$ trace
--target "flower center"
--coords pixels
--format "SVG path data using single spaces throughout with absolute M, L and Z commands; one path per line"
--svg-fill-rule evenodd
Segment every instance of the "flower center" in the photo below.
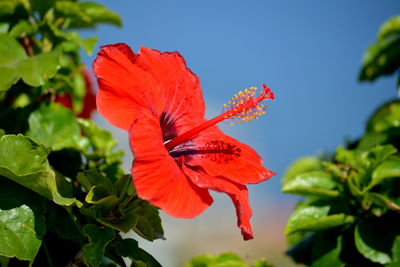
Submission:
M 253 87 L 249 89 L 244 90 L 244 92 L 240 92 L 231 99 L 228 103 L 228 105 L 224 105 L 224 112 L 218 116 L 205 122 L 194 128 L 176 137 L 165 143 L 165 147 L 169 152 L 175 147 L 189 140 L 199 133 L 216 124 L 227 119 L 233 119 L 239 123 L 242 121 L 246 121 L 248 122 L 254 119 L 258 119 L 259 115 L 265 114 L 266 105 L 259 104 L 261 101 L 269 99 L 273 100 L 274 96 L 273 92 L 263 83 L 263 88 L 261 93 L 256 98 L 255 95 L 256 88 Z

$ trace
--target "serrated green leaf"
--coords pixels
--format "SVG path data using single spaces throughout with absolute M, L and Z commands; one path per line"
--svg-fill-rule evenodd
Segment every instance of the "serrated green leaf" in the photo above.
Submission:
M 297 160 L 288 167 L 282 180 L 282 184 L 284 185 L 288 182 L 295 178 L 298 174 L 306 173 L 306 172 L 322 170 L 322 164 L 321 159 L 320 159 L 316 157 L 312 157 L 308 156 L 310 157 L 303 157 Z
M 394 240 L 393 234 L 394 230 L 390 228 L 387 224 L 383 222 L 379 222 L 375 220 L 364 220 L 359 222 L 355 229 L 354 236 L 355 244 L 358 251 L 366 258 L 376 263 L 384 264 L 388 264 L 392 262 L 391 255 L 391 250 Z
M 364 55 L 363 60 L 362 68 L 359 75 L 359 81 L 372 81 L 379 77 L 383 75 L 387 75 L 391 74 L 398 69 L 400 64 L 397 59 L 399 58 L 400 54 L 400 37 L 391 38 L 380 41 L 378 41 L 370 46 L 366 51 Z
M 21 205 L 23 206 L 7 210 L 0 210 L 0 255 L 11 258 L 16 257 L 21 260 L 26 260 L 32 262 L 36 256 L 41 244 L 41 240 L 37 236 L 35 229 L 39 227 L 44 228 L 44 221 L 43 217 L 37 217 L 36 218 L 32 210 L 27 205 Z
M 400 35 L 400 16 L 394 16 L 385 22 L 380 28 L 378 35 L 378 40 L 382 41 L 383 39 L 398 35 Z
M 85 152 L 88 149 L 89 143 L 87 139 L 81 135 L 79 127 L 75 116 L 72 111 L 57 103 L 43 103 L 36 111 L 32 112 L 28 119 L 29 127 L 27 134 L 35 140 L 42 143 L 51 148 L 55 151 L 67 148 L 73 148 L 81 152 Z
M 308 172 L 297 175 L 295 178 L 285 183 L 282 189 L 282 192 L 287 193 L 296 194 L 305 196 L 328 197 L 335 197 L 339 195 L 339 191 L 333 189 L 337 186 L 337 182 L 333 178 L 330 173 L 325 172 L 321 171 L 311 171 L 313 172 Z
M 69 194 L 72 189 L 71 184 L 66 181 L 65 178 L 56 173 L 50 166 L 47 160 L 48 151 L 43 145 L 39 145 L 30 138 L 20 135 L 5 135 L 0 138 L 0 155 L 7 155 L 7 157 L 0 157 L 0 174 L 36 192 L 60 205 L 65 205 L 67 206 L 75 204 L 80 205 L 82 204 Z
M 89 243 L 82 247 L 83 252 L 83 256 L 84 262 L 90 266 L 98 267 L 103 261 L 106 246 L 115 238 L 115 231 L 107 227 L 103 228 L 99 228 L 92 224 L 87 224 L 83 229 L 84 234 L 89 238 Z
M 137 241 L 133 239 L 125 239 L 118 241 L 115 245 L 116 252 L 117 252 L 120 256 L 128 258 L 134 262 L 142 262 L 144 267 L 161 267 L 160 263 L 151 255 L 139 247 Z
M 285 234 L 288 235 L 295 233 L 299 231 L 321 231 L 336 227 L 354 222 L 355 219 L 354 216 L 348 215 L 342 213 L 338 214 L 328 215 L 330 210 L 330 206 L 314 206 L 301 206 L 294 211 L 289 218 L 287 225 L 286 224 Z

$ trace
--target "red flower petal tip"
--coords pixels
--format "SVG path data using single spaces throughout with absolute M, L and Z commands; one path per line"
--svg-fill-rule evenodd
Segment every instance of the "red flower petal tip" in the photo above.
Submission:
M 275 175 L 263 166 L 261 157 L 250 147 L 223 133 L 216 124 L 229 118 L 240 120 L 254 119 L 265 112 L 265 107 L 261 102 L 268 99 L 274 99 L 274 93 L 264 84 L 260 94 L 255 96 L 255 89 L 246 90 L 238 95 L 236 100 L 225 106 L 225 112 L 210 120 L 204 118 L 205 109 L 199 79 L 187 66 L 182 56 L 176 52 L 162 53 L 156 50 L 141 47 L 139 53 L 135 53 L 125 44 L 102 46 L 93 65 L 99 88 L 97 96 L 98 111 L 115 125 L 129 131 L 130 144 L 134 157 L 131 170 L 132 178 L 139 196 L 160 208 L 172 216 L 183 218 L 192 218 L 203 212 L 213 201 L 209 189 L 227 194 L 235 206 L 238 219 L 238 225 L 245 240 L 253 238 L 250 220 L 252 213 L 248 198 L 247 184 L 259 183 Z

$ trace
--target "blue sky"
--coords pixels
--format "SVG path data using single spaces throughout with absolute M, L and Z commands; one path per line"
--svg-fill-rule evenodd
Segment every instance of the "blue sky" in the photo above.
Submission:
M 260 86 L 264 82 L 275 92 L 276 100 L 268 103 L 268 113 L 255 122 L 232 126 L 222 126 L 225 132 L 256 149 L 264 159 L 266 167 L 278 173 L 267 182 L 250 187 L 251 203 L 254 208 L 254 223 L 262 228 L 264 215 L 274 221 L 275 214 L 281 209 L 287 209 L 294 205 L 295 198 L 280 193 L 280 180 L 286 167 L 299 156 L 316 155 L 324 151 L 332 151 L 347 138 L 354 139 L 363 133 L 365 121 L 377 106 L 396 96 L 395 78 L 384 78 L 370 84 L 358 83 L 357 78 L 363 52 L 375 39 L 379 26 L 391 16 L 398 14 L 400 6 L 399 0 L 333 1 L 288 1 L 268 0 L 240 1 L 236 0 L 170 1 L 151 0 L 143 1 L 97 1 L 122 15 L 123 27 L 100 26 L 94 33 L 99 36 L 99 45 L 124 42 L 137 51 L 140 45 L 164 51 L 179 51 L 185 58 L 188 65 L 200 78 L 207 109 L 207 117 L 219 115 L 223 105 L 238 91 L 251 86 Z M 225 199 L 207 214 L 201 224 L 211 223 L 214 215 L 222 209 L 229 213 L 233 213 L 232 205 Z M 126 136 L 117 130 L 114 135 L 120 140 L 121 146 L 127 148 Z M 175 264 L 164 255 L 160 255 L 166 266 Z M 235 221 L 231 221 L 233 232 L 240 238 L 239 232 L 235 227 Z M 90 65 L 94 56 L 84 56 L 84 61 Z M 177 238 L 171 230 L 167 238 L 172 239 Z M 166 224 L 172 220 L 174 224 L 183 224 L 168 217 Z M 97 117 L 100 124 L 108 124 Z M 191 227 L 190 220 L 184 227 Z M 127 167 L 130 162 L 128 150 Z M 93 35 L 92 31 L 83 34 Z

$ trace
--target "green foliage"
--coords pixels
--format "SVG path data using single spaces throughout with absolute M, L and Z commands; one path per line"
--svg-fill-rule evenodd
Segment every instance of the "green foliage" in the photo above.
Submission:
M 185 267 L 251 267 L 272 267 L 272 265 L 268 264 L 266 260 L 262 259 L 254 261 L 252 265 L 247 264 L 242 258 L 237 255 L 233 253 L 227 252 L 228 253 L 223 253 L 219 255 L 205 254 L 194 257 L 190 262 L 185 265 Z
M 285 232 L 292 247 L 287 253 L 296 261 L 310 266 L 399 266 L 400 216 L 400 100 L 393 100 L 379 107 L 367 122 L 365 134 L 346 148 L 338 147 L 332 158 L 324 160 L 310 157 L 300 159 L 289 168 L 283 180 L 282 192 L 300 195 L 304 198 L 289 218 Z M 359 80 L 372 81 L 378 77 L 398 71 L 400 50 L 400 17 L 393 17 L 380 28 L 377 40 L 365 53 Z
M 0 234 L 2 238 L 0 240 L 0 254 L 9 258 L 15 257 L 21 260 L 33 261 L 40 247 L 42 241 L 41 240 L 42 236 L 37 237 L 37 232 L 43 232 L 44 225 L 44 221 L 43 217 L 39 217 L 35 218 L 33 211 L 26 205 L 22 205 L 22 206 L 7 210 L 0 209 Z M 43 229 L 36 229 L 40 227 Z
M 394 73 L 398 70 L 400 63 L 398 59 L 400 55 L 400 16 L 394 16 L 382 25 L 378 33 L 377 41 L 367 49 L 364 55 L 362 66 L 359 76 L 359 81 L 373 81 L 379 77 L 385 75 L 389 75 Z M 400 88 L 398 83 L 398 89 Z
M 37 266 L 95 266 L 114 265 L 127 266 L 122 257 L 131 258 L 133 266 L 161 266 L 152 256 L 140 248 L 136 240 L 122 238 L 119 233 L 134 230 L 139 236 L 151 241 L 164 236 L 158 209 L 137 196 L 130 175 L 125 175 L 120 166 L 122 151 L 115 151 L 116 142 L 108 132 L 100 128 L 89 119 L 88 114 L 80 118 L 82 110 L 95 103 L 87 103 L 86 97 L 93 92 L 89 75 L 80 61 L 79 49 L 91 54 L 98 38 L 92 37 L 84 39 L 73 29 L 92 28 L 103 22 L 121 27 L 120 16 L 98 3 L 63 0 L 0 0 L 0 109 L 0 199 L 0 266 L 27 264 Z

